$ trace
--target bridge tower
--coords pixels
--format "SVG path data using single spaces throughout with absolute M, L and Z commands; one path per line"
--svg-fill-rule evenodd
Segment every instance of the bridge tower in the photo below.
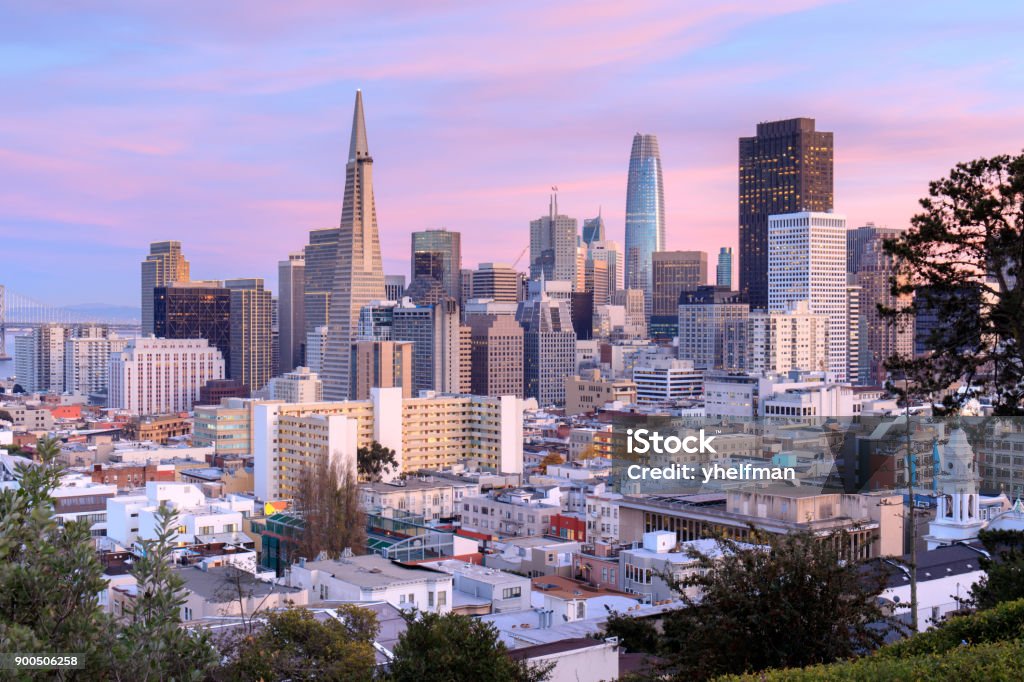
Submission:
M 0 360 L 9 360 L 10 358 L 6 352 L 6 297 L 4 285 L 0 284 Z

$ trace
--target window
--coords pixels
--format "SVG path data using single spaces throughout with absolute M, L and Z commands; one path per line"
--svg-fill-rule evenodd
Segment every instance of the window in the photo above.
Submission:
M 434 607 L 435 597 L 435 593 L 431 591 L 429 592 L 428 593 L 428 607 L 432 608 Z
M 447 603 L 447 595 L 446 591 L 442 590 L 437 593 L 438 599 L 438 606 L 445 606 Z
M 192 620 L 193 614 L 191 607 L 183 607 L 183 621 L 187 622 Z M 123 608 L 123 603 L 122 606 Z
M 320 595 L 320 600 L 324 601 L 329 599 L 329 586 L 326 584 L 321 584 L 319 589 Z
M 516 587 L 503 589 L 502 596 L 503 599 L 508 599 L 517 598 L 521 596 L 521 587 Z

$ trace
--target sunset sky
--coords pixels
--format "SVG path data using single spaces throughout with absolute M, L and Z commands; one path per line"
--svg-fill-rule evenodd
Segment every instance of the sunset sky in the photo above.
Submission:
M 1024 3 L 779 1 L 515 3 L 375 2 L 340 8 L 338 2 L 240 3 L 178 2 L 0 3 L 0 284 L 44 302 L 139 305 L 139 264 L 152 240 L 181 239 L 195 278 L 263 277 L 276 292 L 276 262 L 304 245 L 308 230 L 338 225 L 355 89 L 363 89 L 386 273 L 408 275 L 409 233 L 438 226 L 462 232 L 464 268 L 488 260 L 511 261 L 528 244 L 528 221 L 546 212 L 550 187 L 557 184 L 561 210 L 581 220 L 603 210 L 612 238 L 622 242 L 626 176 L 631 139 L 635 131 L 658 134 L 665 171 L 668 248 L 716 251 L 737 241 L 737 137 L 753 134 L 756 122 L 798 116 L 816 117 L 819 129 L 835 132 L 836 208 L 851 224 L 906 225 L 930 179 L 941 177 L 955 162 L 1024 149 Z

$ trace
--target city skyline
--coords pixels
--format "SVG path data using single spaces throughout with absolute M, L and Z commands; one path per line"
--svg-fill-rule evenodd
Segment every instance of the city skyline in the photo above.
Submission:
M 0 135 L 5 200 L 0 205 L 0 234 L 9 262 L 2 282 L 15 291 L 51 303 L 137 305 L 130 287 L 149 242 L 180 240 L 193 265 L 195 279 L 262 276 L 276 293 L 276 263 L 304 245 L 310 230 L 335 226 L 343 192 L 343 157 L 351 92 L 361 86 L 373 103 L 377 202 L 385 273 L 406 273 L 410 233 L 440 227 L 462 232 L 465 267 L 520 252 L 551 185 L 559 185 L 561 211 L 581 221 L 602 209 L 609 239 L 624 243 L 625 167 L 630 139 L 638 131 L 657 134 L 665 166 L 666 250 L 700 250 L 715 255 L 721 246 L 737 246 L 736 143 L 759 122 L 807 115 L 835 134 L 835 206 L 854 227 L 868 222 L 902 228 L 928 185 L 960 160 L 1020 151 L 1024 91 L 1001 51 L 1022 8 L 1007 3 L 979 8 L 947 3 L 929 5 L 926 22 L 913 7 L 890 8 L 883 25 L 871 20 L 871 4 L 794 3 L 694 11 L 679 19 L 667 7 L 621 8 L 611 4 L 534 13 L 449 7 L 439 10 L 288 9 L 239 23 L 208 15 L 202 26 L 153 8 L 138 8 L 113 22 L 94 14 L 83 32 L 74 9 L 63 15 L 27 7 L 10 10 L 9 64 L 0 81 L 13 96 Z M 374 39 L 355 32 L 356 19 L 375 22 Z M 541 45 L 535 53 L 520 54 L 524 41 Z M 465 47 L 457 56 L 447 49 L 455 38 Z

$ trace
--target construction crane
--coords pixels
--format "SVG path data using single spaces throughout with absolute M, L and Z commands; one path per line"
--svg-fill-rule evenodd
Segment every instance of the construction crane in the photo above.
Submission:
M 520 253 L 512 264 L 512 269 L 515 269 L 518 264 L 523 257 L 529 249 L 529 245 L 527 245 Z

